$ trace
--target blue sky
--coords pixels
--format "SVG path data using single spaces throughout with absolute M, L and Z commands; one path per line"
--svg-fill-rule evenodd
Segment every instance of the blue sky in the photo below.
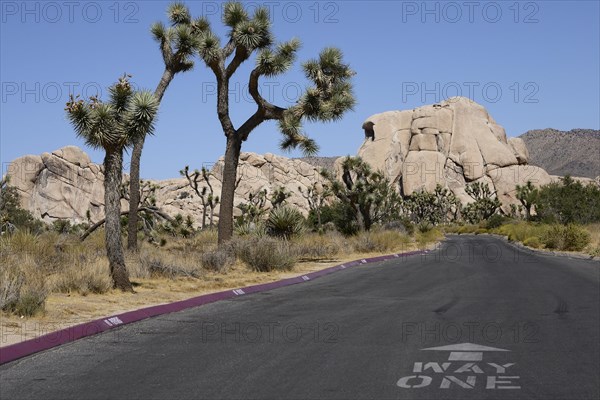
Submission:
M 357 74 L 354 81 L 358 106 L 338 123 L 306 125 L 308 133 L 319 141 L 322 156 L 355 154 L 363 139 L 362 122 L 370 115 L 388 110 L 409 109 L 462 93 L 485 106 L 511 137 L 532 129 L 552 127 L 563 130 L 600 127 L 600 42 L 598 1 L 456 1 L 283 1 L 269 1 L 276 38 L 281 41 L 297 36 L 304 43 L 296 66 L 279 80 L 264 79 L 263 94 L 279 105 L 291 104 L 306 83 L 300 71 L 300 61 L 317 56 L 324 46 L 338 46 Z M 83 146 L 95 162 L 102 162 L 102 153 L 85 147 L 68 124 L 63 109 L 70 93 L 91 95 L 113 83 L 123 72 L 131 73 L 137 86 L 154 90 L 163 70 L 162 58 L 148 30 L 153 21 L 165 20 L 166 1 L 2 1 L 0 27 L 1 69 L 0 158 L 5 172 L 7 162 L 24 154 L 38 154 L 71 144 Z M 194 70 L 176 77 L 163 99 L 155 136 L 147 140 L 142 161 L 142 177 L 160 179 L 175 177 L 186 163 L 193 168 L 212 163 L 224 152 L 225 140 L 217 120 L 214 77 L 198 60 Z M 232 83 L 232 117 L 237 126 L 255 110 L 245 87 L 253 60 L 238 71 Z M 274 122 L 262 124 L 244 145 L 243 151 L 283 153 L 278 149 L 279 136 Z M 186 1 L 194 16 L 206 15 L 220 34 L 226 33 L 220 23 L 219 1 Z M 259 2 L 246 2 L 251 11 Z

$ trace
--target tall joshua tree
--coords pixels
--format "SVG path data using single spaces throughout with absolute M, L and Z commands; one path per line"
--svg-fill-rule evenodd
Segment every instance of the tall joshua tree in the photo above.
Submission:
M 175 2 L 168 7 L 167 14 L 170 24 L 168 28 L 161 22 L 154 23 L 151 28 L 152 35 L 159 45 L 164 63 L 164 70 L 160 81 L 154 93 L 156 98 L 160 102 L 170 83 L 178 73 L 189 71 L 195 66 L 192 58 L 199 43 L 199 35 L 208 28 L 208 24 L 204 18 L 192 19 L 189 10 L 183 3 Z M 140 194 L 140 161 L 145 140 L 145 136 L 140 136 L 133 143 L 130 168 L 130 191 L 128 225 L 128 249 L 137 250 L 138 211 Z
M 66 106 L 67 115 L 78 137 L 82 137 L 89 146 L 104 149 L 105 153 L 104 161 L 105 217 L 105 231 L 107 255 L 114 287 L 126 291 L 133 291 L 125 263 L 124 258 L 120 228 L 120 207 L 123 159 L 123 150 L 141 136 L 152 133 L 156 114 L 158 109 L 158 101 L 152 93 L 147 91 L 133 91 L 130 84 L 128 75 L 124 75 L 117 83 L 109 88 L 109 100 L 105 103 L 94 96 L 87 101 L 72 97 Z
M 259 92 L 259 81 L 262 76 L 275 77 L 287 72 L 295 60 L 300 44 L 298 38 L 274 46 L 269 15 L 267 8 L 259 7 L 250 17 L 240 2 L 227 2 L 223 8 L 223 22 L 228 28 L 227 43 L 222 46 L 219 39 L 208 26 L 199 38 L 198 54 L 217 79 L 217 113 L 226 141 L 219 225 L 219 243 L 229 240 L 233 232 L 233 205 L 238 162 L 242 144 L 254 129 L 266 120 L 277 120 L 279 129 L 283 137 L 281 144 L 282 149 L 301 148 L 306 154 L 315 154 L 318 150 L 316 143 L 302 132 L 302 121 L 335 121 L 355 105 L 350 79 L 355 73 L 344 63 L 341 51 L 335 48 L 325 48 L 316 59 L 305 62 L 303 68 L 306 78 L 313 83 L 301 96 L 294 106 L 283 108 L 270 103 Z M 256 65 L 249 75 L 249 91 L 258 108 L 241 126 L 235 127 L 230 117 L 229 106 L 229 82 L 240 66 L 256 52 Z

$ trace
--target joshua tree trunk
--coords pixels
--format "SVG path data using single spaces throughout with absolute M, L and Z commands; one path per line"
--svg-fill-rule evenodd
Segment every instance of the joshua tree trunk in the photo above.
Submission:
M 207 210 L 207 206 L 204 202 L 203 204 L 202 219 L 201 229 L 204 230 L 206 225 Z
M 221 244 L 230 240 L 233 234 L 233 217 L 234 197 L 236 185 L 237 171 L 241 149 L 242 141 L 239 135 L 232 132 L 231 134 L 227 135 L 227 143 L 224 161 L 224 165 L 220 206 L 218 232 L 218 242 Z
M 145 140 L 145 135 L 138 138 L 134 143 L 131 159 L 130 170 L 130 196 L 128 222 L 128 249 L 137 251 L 138 210 L 140 199 L 140 164 L 142 152 Z M 168 69 L 165 69 L 162 77 L 154 93 L 159 103 L 175 74 Z
M 109 261 L 111 275 L 114 287 L 125 291 L 129 291 L 133 292 L 133 290 L 125 264 L 120 227 L 121 203 L 120 188 L 122 181 L 123 151 L 119 150 L 107 150 L 104 160 L 104 169 L 105 177 L 104 181 L 105 197 L 105 236 L 107 256 Z

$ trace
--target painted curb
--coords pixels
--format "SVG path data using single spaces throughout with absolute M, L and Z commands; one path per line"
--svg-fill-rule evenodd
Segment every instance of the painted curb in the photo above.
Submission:
M 4 347 L 0 348 L 0 365 L 8 363 L 27 356 L 106 331 L 115 328 L 150 318 L 236 297 L 302 283 L 316 279 L 351 267 L 427 253 L 430 250 L 418 250 L 404 253 L 400 253 L 356 260 L 292 278 L 230 290 L 207 294 L 192 298 L 171 303 L 148 307 L 102 318 L 49 333 L 39 337 Z

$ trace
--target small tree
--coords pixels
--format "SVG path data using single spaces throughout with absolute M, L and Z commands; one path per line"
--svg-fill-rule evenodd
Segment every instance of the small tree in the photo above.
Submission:
M 271 203 L 273 209 L 279 208 L 280 206 L 284 205 L 288 198 L 292 195 L 285 187 L 281 186 L 277 188 L 271 193 L 270 199 Z
M 257 223 L 263 218 L 267 211 L 266 207 L 267 193 L 267 189 L 263 189 L 256 192 L 250 192 L 248 195 L 248 200 L 237 205 L 242 214 L 238 221 L 238 225 Z
M 44 224 L 39 220 L 35 219 L 31 213 L 21 207 L 20 197 L 17 188 L 10 186 L 8 177 L 0 180 L 0 234 L 11 233 L 18 229 L 26 229 L 36 233 L 43 230 Z
M 410 219 L 417 224 L 425 224 L 436 225 L 447 222 L 452 221 L 457 219 L 460 208 L 460 202 L 452 192 L 438 184 L 433 192 L 421 191 L 415 192 L 405 200 L 405 207 L 408 214 L 410 214 Z
M 466 205 L 462 210 L 463 216 L 469 223 L 477 223 L 487 219 L 494 215 L 501 205 L 501 203 L 497 197 L 495 192 L 490 191 L 488 183 L 476 182 L 465 185 L 465 192 L 476 201 L 473 202 Z
M 531 212 L 532 208 L 538 199 L 539 193 L 538 189 L 533 185 L 531 181 L 527 181 L 526 185 L 522 186 L 516 184 L 516 197 L 521 203 L 525 212 L 526 221 L 531 219 Z
M 89 146 L 104 149 L 105 153 L 104 161 L 105 217 L 106 249 L 113 281 L 114 287 L 126 291 L 133 291 L 125 263 L 120 229 L 122 169 L 123 165 L 123 150 L 132 144 L 136 139 L 153 131 L 154 121 L 158 108 L 158 102 L 155 96 L 147 91 L 134 92 L 129 81 L 130 75 L 124 75 L 117 83 L 109 88 L 109 100 L 105 103 L 93 96 L 89 101 L 80 100 L 72 96 L 66 106 L 67 115 L 78 137 L 82 137 Z
M 152 35 L 159 45 L 164 64 L 164 70 L 160 81 L 154 93 L 159 104 L 166 90 L 176 74 L 191 70 L 194 65 L 192 57 L 198 45 L 199 35 L 209 26 L 204 18 L 193 20 L 187 7 L 183 3 L 177 2 L 168 6 L 167 15 L 171 26 L 167 27 L 161 22 L 154 23 L 151 28 Z M 139 203 L 140 167 L 141 157 L 146 135 L 141 135 L 133 141 L 130 170 L 130 187 L 131 197 L 129 202 L 128 231 L 128 249 L 137 250 L 138 209 Z
M 309 210 L 316 216 L 317 220 L 317 228 L 320 233 L 322 230 L 322 210 L 324 206 L 327 199 L 333 194 L 330 189 L 329 185 L 325 184 L 320 184 L 314 181 L 311 186 L 306 189 L 306 191 L 303 191 L 302 187 L 298 186 L 298 190 L 301 194 L 307 201 L 309 206 Z
M 195 170 L 191 175 L 189 171 L 189 165 L 179 172 L 181 175 L 186 177 L 189 185 L 200 198 L 203 208 L 201 229 L 205 229 L 207 213 L 210 211 L 209 221 L 211 229 L 213 226 L 214 210 L 220 201 L 219 196 L 215 196 L 213 187 L 210 181 L 211 172 L 210 172 L 204 167 L 202 167 L 201 171 Z M 206 185 L 201 187 L 199 185 L 200 177 Z
M 305 76 L 313 85 L 307 88 L 296 104 L 288 108 L 279 107 L 267 101 L 259 92 L 259 81 L 261 77 L 276 77 L 288 71 L 295 59 L 301 43 L 296 39 L 274 46 L 268 9 L 259 6 L 250 17 L 240 2 L 227 2 L 223 8 L 223 23 L 229 28 L 227 44 L 221 46 L 220 39 L 208 27 L 201 35 L 198 50 L 200 57 L 215 76 L 217 83 L 217 113 L 226 141 L 219 221 L 219 243 L 229 240 L 233 233 L 233 215 L 235 184 L 242 143 L 247 140 L 252 131 L 266 120 L 277 120 L 283 137 L 281 144 L 282 149 L 301 148 L 306 154 L 315 154 L 318 149 L 316 143 L 302 132 L 302 121 L 334 121 L 340 119 L 347 110 L 351 110 L 355 102 L 350 81 L 354 73 L 349 66 L 343 63 L 341 50 L 333 48 L 327 48 L 321 52 L 319 58 L 303 64 Z M 257 106 L 257 110 L 241 126 L 235 127 L 230 117 L 229 82 L 240 66 L 252 56 L 257 51 L 256 65 L 249 75 L 249 92 Z
M 389 181 L 379 171 L 373 172 L 370 166 L 359 157 L 346 157 L 341 164 L 342 170 L 342 182 L 338 181 L 329 171 L 323 170 L 320 174 L 330 182 L 332 193 L 343 203 L 351 207 L 360 230 L 369 230 L 374 223 L 383 222 L 389 218 L 393 219 L 399 217 L 400 206 L 402 201 L 397 191 L 393 189 Z

